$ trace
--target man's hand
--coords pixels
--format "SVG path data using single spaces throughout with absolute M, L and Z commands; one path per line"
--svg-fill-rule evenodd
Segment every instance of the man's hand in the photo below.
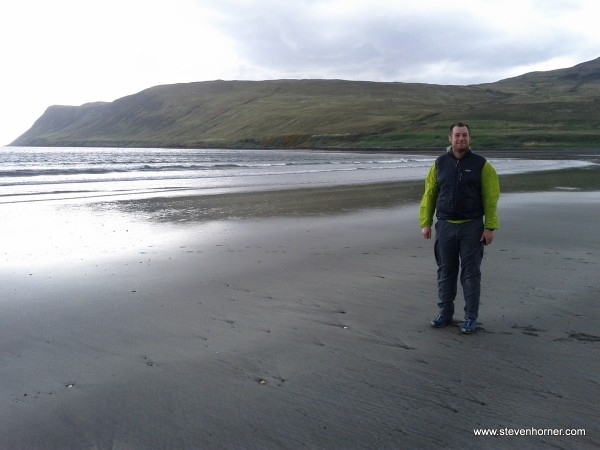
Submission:
M 432 232 L 431 227 L 423 227 L 421 231 L 422 231 L 422 234 L 425 239 L 431 239 Z
M 494 234 L 492 230 L 486 229 L 485 229 L 480 240 L 481 241 L 485 244 L 483 245 L 490 245 L 494 239 Z

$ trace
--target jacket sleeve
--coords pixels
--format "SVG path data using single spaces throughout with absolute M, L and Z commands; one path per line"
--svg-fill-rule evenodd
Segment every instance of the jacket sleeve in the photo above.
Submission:
M 499 221 L 497 213 L 497 205 L 500 194 L 500 189 L 498 177 L 496 172 L 489 162 L 486 162 L 483 168 L 482 173 L 481 186 L 485 220 L 485 229 L 495 230 L 499 228 Z
M 425 181 L 425 189 L 420 206 L 419 219 L 421 228 L 427 227 L 431 227 L 433 222 L 433 218 L 437 201 L 438 189 L 436 173 L 436 166 L 434 162 L 427 175 Z

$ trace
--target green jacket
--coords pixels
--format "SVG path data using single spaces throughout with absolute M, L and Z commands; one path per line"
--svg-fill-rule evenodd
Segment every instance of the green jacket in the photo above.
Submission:
M 484 225 L 485 229 L 495 230 L 499 228 L 499 222 L 497 214 L 497 204 L 499 199 L 500 191 L 498 176 L 495 170 L 487 160 L 483 167 L 481 177 L 481 192 L 484 209 L 484 216 L 485 220 Z M 431 227 L 433 223 L 433 217 L 435 212 L 438 192 L 436 164 L 434 162 L 425 180 L 425 188 L 420 207 L 419 219 L 421 228 L 426 227 Z M 450 221 L 454 223 L 466 222 L 464 221 Z

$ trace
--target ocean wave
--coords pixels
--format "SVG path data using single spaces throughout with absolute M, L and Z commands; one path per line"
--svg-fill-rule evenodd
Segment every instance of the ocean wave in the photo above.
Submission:
M 420 167 L 424 164 L 415 164 L 417 160 L 399 160 L 381 161 L 353 161 L 349 162 L 317 161 L 252 163 L 244 162 L 213 162 L 206 164 L 170 164 L 166 163 L 154 164 L 110 164 L 101 166 L 96 163 L 91 163 L 87 165 L 46 167 L 34 166 L 22 168 L 6 168 L 0 171 L 0 179 L 7 178 L 50 177 L 61 176 L 102 175 L 114 173 L 125 174 L 156 172 L 214 171 L 226 171 L 232 169 L 261 169 L 293 167 L 299 168 L 296 172 L 301 173 L 305 172 L 301 167 L 321 167 L 315 171 L 344 170 L 343 166 L 351 166 L 346 170 L 354 170 L 356 166 L 363 166 L 376 169 L 380 166 L 387 168 L 410 167 Z M 432 162 L 427 161 L 427 166 Z M 336 167 L 331 170 L 331 166 Z
M 80 192 L 82 196 L 107 195 L 120 195 L 124 192 L 142 192 L 167 189 L 186 189 L 195 191 L 245 189 L 267 189 L 285 186 L 327 185 L 410 180 L 424 178 L 436 156 L 358 153 L 268 150 L 248 151 L 193 150 L 189 151 L 161 149 L 157 150 L 132 151 L 127 149 L 112 149 L 92 150 L 75 148 L 58 151 L 33 149 L 21 149 L 4 152 L 0 165 L 0 184 L 3 188 L 0 198 L 35 195 L 55 197 L 69 191 Z M 505 159 L 491 161 L 499 174 L 563 168 L 586 163 L 581 161 L 560 161 Z

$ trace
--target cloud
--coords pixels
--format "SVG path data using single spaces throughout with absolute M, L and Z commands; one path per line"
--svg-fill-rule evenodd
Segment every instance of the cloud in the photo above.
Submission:
M 600 3 L 595 0 L 452 0 L 218 0 L 52 0 L 13 0 L 0 3 L 0 15 L 4 20 L 0 28 L 2 71 L 0 118 L 0 143 L 9 142 L 25 131 L 49 105 L 109 101 L 160 84 L 220 79 L 329 78 L 449 84 L 472 84 L 495 81 L 535 70 L 549 70 L 569 66 L 599 57 L 600 33 L 595 22 L 600 15 Z
M 56 104 L 76 105 L 94 101 L 110 101 L 158 84 L 194 81 L 218 77 L 227 78 L 238 65 L 237 57 L 228 38 L 213 27 L 210 11 L 205 11 L 192 0 L 179 0 L 172 2 L 156 0 L 105 0 L 101 1 L 56 0 L 49 2 L 42 0 L 21 0 L 10 3 L 5 2 L 0 5 L 0 16 L 5 19 L 0 31 L 0 39 L 6 43 L 1 49 L 2 71 L 0 118 L 0 143 L 8 143 L 29 128 L 48 106 Z
M 414 2 L 372 0 L 368 2 L 290 0 L 285 2 L 224 0 L 218 3 L 221 17 L 219 26 L 231 39 L 246 72 L 238 71 L 240 75 L 267 77 L 334 78 L 368 79 L 378 81 L 410 81 L 449 84 L 464 84 L 496 81 L 502 77 L 515 75 L 515 69 L 568 57 L 573 63 L 580 62 L 575 55 L 584 54 L 592 60 L 598 44 L 597 35 L 588 36 L 586 41 L 595 40 L 591 47 L 582 48 L 582 34 L 590 33 L 562 19 L 564 14 L 577 15 L 598 7 L 592 2 L 554 2 L 550 8 L 547 3 L 531 0 L 474 2 L 465 0 Z

